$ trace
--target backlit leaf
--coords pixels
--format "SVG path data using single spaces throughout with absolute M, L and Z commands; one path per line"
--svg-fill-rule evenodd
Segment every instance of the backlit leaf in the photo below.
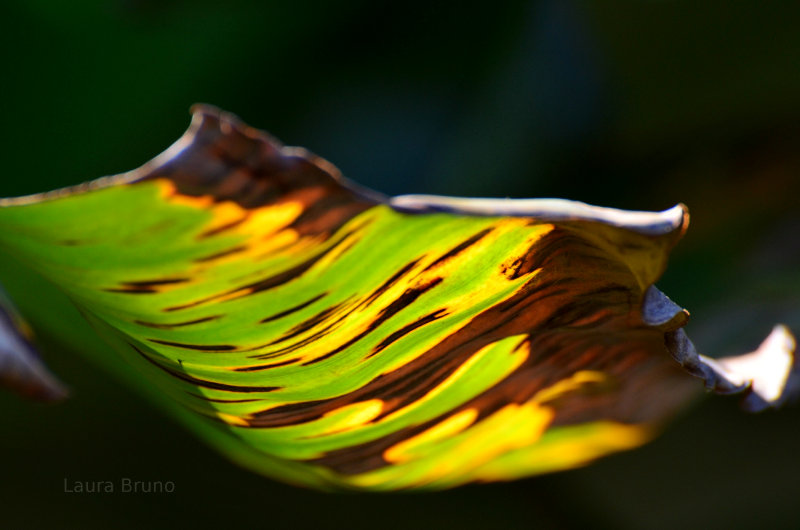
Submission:
M 745 391 L 747 407 L 757 409 L 783 402 L 797 385 L 793 338 L 780 327 L 754 355 L 714 361 L 697 354 L 681 329 L 689 315 L 652 286 L 666 266 L 667 255 L 687 227 L 688 215 L 682 205 L 661 213 L 627 212 L 560 200 L 461 199 L 424 196 L 385 197 L 344 180 L 333 166 L 301 149 L 287 147 L 211 107 L 199 106 L 188 132 L 162 155 L 133 172 L 42 195 L 0 201 L 0 252 L 9 265 L 2 278 L 8 282 L 45 280 L 35 311 L 48 312 L 58 328 L 57 296 L 66 296 L 111 348 L 88 353 L 140 387 L 208 441 L 240 464 L 281 480 L 310 486 L 378 489 L 441 488 L 476 481 L 505 480 L 582 465 L 602 455 L 644 444 L 700 387 L 692 373 L 717 392 Z M 29 394 L 55 398 L 63 393 L 9 320 L 0 330 L 0 382 Z

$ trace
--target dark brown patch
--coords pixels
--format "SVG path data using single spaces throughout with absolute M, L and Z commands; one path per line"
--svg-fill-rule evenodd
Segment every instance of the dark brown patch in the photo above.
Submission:
M 211 261 L 238 253 L 246 251 L 249 247 L 246 245 L 238 245 L 225 250 L 221 251 L 202 257 L 194 259 L 194 262 L 199 263 L 203 263 Z
M 457 245 L 438 258 L 424 269 L 426 271 L 456 256 L 482 239 L 494 229 L 492 228 L 487 228 L 475 234 L 461 243 Z
M 253 366 L 235 368 L 234 371 L 241 372 L 249 372 L 266 370 L 278 367 L 290 365 L 296 363 L 300 358 L 294 358 L 283 361 L 270 364 Z
M 102 291 L 113 293 L 131 294 L 135 295 L 150 294 L 155 294 L 159 292 L 158 290 L 152 288 L 148 289 L 113 288 L 107 288 Z
M 419 261 L 419 258 L 410 262 L 405 265 L 365 298 L 359 305 L 359 308 L 367 307 L 383 294 L 401 278 L 409 272 Z
M 191 281 L 189 278 L 169 278 L 167 279 L 161 279 L 141 281 L 122 282 L 122 285 L 127 286 L 134 288 L 148 288 L 160 286 L 165 285 L 170 285 L 184 283 Z
M 149 171 L 142 179 L 166 178 L 174 183 L 178 193 L 190 196 L 210 196 L 219 201 L 231 200 L 248 210 L 277 204 L 287 200 L 301 201 L 304 211 L 291 226 L 302 235 L 331 235 L 347 221 L 380 201 L 380 196 L 346 183 L 332 165 L 313 155 L 299 150 L 285 148 L 276 140 L 265 133 L 249 127 L 231 115 L 209 106 L 199 106 L 194 109 L 194 118 L 191 131 L 192 139 L 179 154 Z
M 134 345 L 128 344 L 146 360 L 163 371 L 176 378 L 199 387 L 232 392 L 246 393 L 257 392 L 272 392 L 281 388 L 276 386 L 257 386 L 233 385 L 200 379 L 181 372 L 169 369 L 156 361 Z
M 370 358 L 379 353 L 390 345 L 411 332 L 429 323 L 439 319 L 447 315 L 449 313 L 444 309 L 439 309 L 394 332 L 387 337 L 371 351 L 367 358 Z
M 351 230 L 345 234 L 335 243 L 316 255 L 304 262 L 269 278 L 256 282 L 245 287 L 253 294 L 269 290 L 289 282 L 301 276 L 320 260 L 326 256 L 341 245 L 350 243 L 350 238 L 355 236 L 355 230 Z
M 328 294 L 326 293 L 322 293 L 302 303 L 283 311 L 268 317 L 263 318 L 259 323 L 265 323 L 274 321 L 285 317 L 289 315 L 299 311 L 311 305 L 322 298 Z
M 211 398 L 198 394 L 191 392 L 187 392 L 187 394 L 199 399 L 209 402 L 218 403 L 245 403 L 261 401 L 262 400 L 249 398 L 250 399 L 231 399 L 215 398 Z
M 203 239 L 218 235 L 219 235 L 240 225 L 250 217 L 249 213 L 247 213 L 239 218 L 230 222 L 212 229 L 206 231 L 198 235 L 198 239 Z
M 164 309 L 164 311 L 170 312 L 198 306 L 222 298 L 226 298 L 231 295 L 238 295 L 237 297 L 247 296 L 272 289 L 289 282 L 299 277 L 325 256 L 354 236 L 357 229 L 353 229 L 343 235 L 334 243 L 324 250 L 320 252 L 303 262 L 291 268 L 267 278 L 198 300 L 188 303 L 170 307 Z
M 296 337 L 306 332 L 322 323 L 327 319 L 337 313 L 346 303 L 342 302 L 326 308 L 293 327 L 279 337 L 264 346 L 272 346 Z
M 236 346 L 230 345 L 206 345 L 188 344 L 170 341 L 148 338 L 147 341 L 155 343 L 185 349 L 198 351 L 219 352 L 227 352 L 236 350 Z
M 400 311 L 411 304 L 420 296 L 440 283 L 443 278 L 436 278 L 423 285 L 409 289 L 380 312 L 376 319 L 371 322 L 367 328 L 348 341 L 331 351 L 317 358 L 304 362 L 303 366 L 314 364 L 329 358 L 338 353 L 348 348 L 363 338 L 376 329 L 387 320 Z
M 193 325 L 212 321 L 221 318 L 222 315 L 215 315 L 213 316 L 205 317 L 193 320 L 175 323 L 157 323 L 135 320 L 133 322 L 140 325 L 157 329 L 171 329 Z
M 153 294 L 161 291 L 157 287 L 185 283 L 191 280 L 187 278 L 168 278 L 166 279 L 160 279 L 143 281 L 121 282 L 120 287 L 103 289 L 108 292 L 131 294 Z

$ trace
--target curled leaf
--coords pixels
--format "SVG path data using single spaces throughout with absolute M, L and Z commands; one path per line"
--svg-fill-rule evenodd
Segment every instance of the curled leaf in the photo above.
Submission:
M 796 397 L 800 389 L 800 369 L 795 358 L 796 342 L 790 331 L 784 325 L 778 325 L 755 351 L 740 355 L 715 359 L 698 354 L 683 330 L 677 330 L 667 335 L 667 344 L 674 357 L 687 371 L 705 380 L 707 389 L 720 394 L 745 393 L 743 405 L 746 410 L 756 412 L 772 407 L 777 407 Z
M 301 149 L 288 147 L 210 106 L 197 106 L 188 132 L 162 155 L 133 172 L 57 192 L 0 201 L 0 252 L 32 269 L 66 294 L 113 349 L 101 355 L 116 355 L 185 423 L 240 464 L 286 481 L 310 486 L 376 489 L 441 488 L 476 481 L 504 480 L 581 465 L 603 455 L 645 443 L 700 387 L 686 373 L 702 377 L 714 391 L 749 391 L 765 404 L 785 401 L 796 365 L 789 348 L 764 347 L 766 352 L 784 351 L 779 363 L 772 353 L 742 359 L 713 361 L 697 355 L 681 329 L 689 315 L 652 286 L 666 267 L 667 254 L 687 228 L 688 216 L 683 205 L 660 213 L 622 211 L 555 199 L 511 200 L 407 196 L 388 198 L 345 180 L 331 164 Z
M 0 290 L 0 386 L 8 388 L 28 398 L 44 401 L 55 401 L 65 398 L 67 393 L 65 388 L 58 380 L 46 367 L 34 349 L 31 343 L 32 334 L 29 327 Z

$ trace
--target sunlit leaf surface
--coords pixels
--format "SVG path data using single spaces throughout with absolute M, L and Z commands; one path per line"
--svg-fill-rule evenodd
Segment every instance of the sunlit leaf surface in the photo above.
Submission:
M 664 270 L 667 254 L 685 230 L 689 218 L 682 206 L 660 213 L 624 212 L 557 200 L 478 200 L 415 196 L 386 198 L 343 180 L 332 165 L 300 149 L 286 147 L 214 108 L 198 106 L 190 130 L 165 153 L 134 172 L 43 195 L 0 201 L 0 252 L 64 292 L 93 327 L 111 346 L 103 355 L 139 381 L 191 428 L 239 463 L 284 481 L 318 487 L 393 489 L 452 486 L 474 481 L 504 480 L 581 465 L 601 455 L 641 445 L 702 386 L 687 371 L 704 379 L 708 387 L 721 392 L 746 391 L 751 409 L 783 401 L 793 378 L 792 337 L 781 328 L 751 361 L 711 361 L 696 354 L 680 328 L 689 316 L 652 286 Z M 60 387 L 40 364 L 13 378 L 5 367 L 26 365 L 36 354 L 22 349 L 10 320 L 2 330 L 0 382 L 40 397 L 57 397 Z

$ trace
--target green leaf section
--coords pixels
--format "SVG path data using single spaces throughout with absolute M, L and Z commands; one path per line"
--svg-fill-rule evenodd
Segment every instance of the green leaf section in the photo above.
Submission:
M 378 201 L 362 201 L 330 176 L 332 169 L 309 155 L 279 149 L 251 129 L 200 121 L 187 148 L 149 172 L 52 194 L 0 203 L 0 278 L 39 324 L 131 382 L 234 461 L 273 477 L 306 486 L 378 489 L 443 488 L 474 481 L 503 480 L 580 465 L 602 455 L 641 444 L 688 397 L 687 379 L 664 350 L 664 327 L 649 327 L 641 317 L 643 293 L 663 271 L 667 253 L 680 234 L 648 235 L 594 221 L 547 222 L 527 217 L 466 216 L 453 213 L 404 214 Z M 245 164 L 253 144 L 266 153 L 264 166 Z M 85 321 L 105 340 L 102 344 L 89 336 Z

